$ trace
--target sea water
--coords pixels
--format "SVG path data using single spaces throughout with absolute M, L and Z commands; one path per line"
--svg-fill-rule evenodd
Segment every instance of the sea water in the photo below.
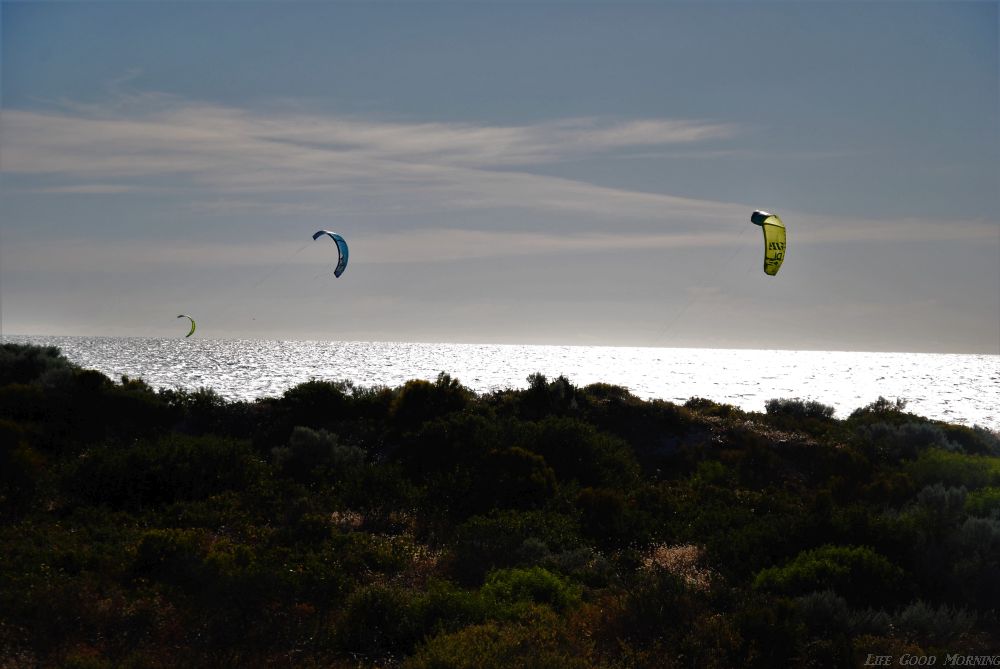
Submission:
M 293 341 L 31 336 L 6 336 L 3 341 L 57 346 L 75 364 L 100 371 L 118 381 L 122 375 L 142 379 L 155 388 L 212 389 L 227 399 L 242 400 L 279 396 L 290 387 L 311 379 L 352 381 L 357 386 L 397 386 L 411 379 L 431 379 L 444 371 L 475 392 L 527 387 L 527 376 L 537 372 L 551 379 L 563 374 L 577 386 L 600 382 L 623 386 L 642 399 L 658 398 L 679 403 L 696 396 L 754 411 L 764 411 L 766 400 L 780 398 L 815 400 L 834 408 L 839 418 L 882 397 L 907 400 L 906 410 L 933 419 L 1000 430 L 1000 356 L 995 355 L 581 346 L 463 344 L 383 342 Z

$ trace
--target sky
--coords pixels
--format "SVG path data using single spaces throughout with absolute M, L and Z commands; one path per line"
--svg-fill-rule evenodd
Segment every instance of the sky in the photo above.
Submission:
M 997 2 L 394 2 L 3 2 L 0 86 L 0 330 L 8 334 L 176 337 L 188 332 L 176 314 L 195 316 L 200 337 L 937 352 L 1000 354 L 1000 68 Z M 749 222 L 755 208 L 780 214 L 789 232 L 786 259 L 777 277 L 764 275 L 762 230 Z M 311 240 L 320 228 L 342 233 L 351 248 L 347 272 L 334 279 L 335 251 L 330 239 Z

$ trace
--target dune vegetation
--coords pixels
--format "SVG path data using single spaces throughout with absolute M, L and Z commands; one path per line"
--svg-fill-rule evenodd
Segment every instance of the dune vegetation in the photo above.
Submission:
M 578 388 L 564 378 L 530 377 L 527 389 L 475 394 L 447 374 L 389 389 L 315 380 L 256 402 L 227 402 L 212 391 L 163 389 L 75 367 L 54 348 L 5 344 L 0 353 L 0 667 L 236 667 L 569 668 L 857 666 L 869 655 L 933 655 L 1000 654 L 1000 438 L 991 431 L 933 421 L 906 412 L 905 402 L 880 399 L 840 420 L 820 402 L 775 398 L 758 414 L 696 397 L 684 404 L 640 400 L 621 387 L 599 384 Z

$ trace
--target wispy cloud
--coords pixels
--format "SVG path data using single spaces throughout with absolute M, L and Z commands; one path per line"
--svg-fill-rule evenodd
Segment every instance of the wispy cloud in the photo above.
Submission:
M 63 194 L 95 194 L 97 195 L 126 193 L 131 192 L 148 191 L 152 189 L 140 186 L 108 183 L 96 183 L 94 184 L 82 184 L 29 188 L 30 192 L 38 193 Z
M 58 111 L 5 110 L 2 119 L 4 172 L 18 175 L 17 186 L 34 192 L 105 195 L 139 191 L 176 192 L 178 207 L 193 212 L 259 212 L 304 216 L 372 214 L 383 218 L 440 212 L 515 211 L 510 221 L 522 220 L 525 231 L 548 215 L 563 215 L 598 225 L 579 225 L 572 236 L 520 232 L 499 244 L 485 232 L 437 228 L 406 239 L 407 257 L 477 257 L 481 253 L 559 252 L 585 249 L 719 243 L 734 222 L 745 220 L 749 206 L 611 187 L 531 171 L 544 164 L 614 155 L 641 155 L 662 151 L 730 151 L 718 143 L 737 134 L 737 126 L 693 120 L 647 119 L 613 122 L 590 118 L 561 119 L 529 125 L 504 126 L 464 123 L 390 122 L 288 111 L 254 112 L 229 107 L 194 103 L 155 93 L 118 93 L 102 106 L 63 105 Z M 927 220 L 846 220 L 782 211 L 796 225 L 795 243 L 859 240 L 926 239 L 997 239 L 997 221 L 949 221 L 947 227 Z M 395 247 L 392 239 L 382 237 L 370 255 L 375 261 Z M 627 225 L 631 222 L 655 224 L 662 234 L 649 236 Z M 209 255 L 237 260 L 232 245 Z M 426 239 L 426 251 L 414 254 L 413 246 Z M 598 226 L 614 232 L 604 236 L 592 234 Z M 180 253 L 180 257 L 197 258 L 199 249 Z
M 4 142 L 3 169 L 9 173 L 48 178 L 47 192 L 110 192 L 174 186 L 211 202 L 240 200 L 264 207 L 278 195 L 309 194 L 331 201 L 340 196 L 366 200 L 371 208 L 434 210 L 515 207 L 545 211 L 605 212 L 624 217 L 651 217 L 667 206 L 682 206 L 684 215 L 712 216 L 720 213 L 715 203 L 599 186 L 530 172 L 532 166 L 616 153 L 684 146 L 733 136 L 736 126 L 692 120 L 650 119 L 610 122 L 589 118 L 563 119 L 530 125 L 498 126 L 463 123 L 404 123 L 296 113 L 260 113 L 225 107 L 191 103 L 160 95 L 121 96 L 105 107 L 74 106 L 55 111 L 6 110 L 2 119 Z

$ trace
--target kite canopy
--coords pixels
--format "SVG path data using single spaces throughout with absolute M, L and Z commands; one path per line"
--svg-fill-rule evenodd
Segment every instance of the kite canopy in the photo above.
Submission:
M 176 317 L 179 318 L 185 318 L 189 319 L 191 324 L 189 333 L 184 337 L 189 337 L 195 332 L 196 326 L 194 319 L 190 316 L 185 314 L 181 314 Z
M 320 230 L 313 234 L 313 241 L 324 235 L 329 236 L 335 243 L 339 253 L 338 262 L 334 271 L 334 275 L 339 278 L 346 268 L 349 254 L 347 244 L 343 237 L 337 233 L 325 230 Z
M 767 275 L 772 276 L 776 275 L 784 259 L 786 247 L 786 233 L 784 224 L 778 216 L 767 212 L 758 210 L 753 212 L 751 218 L 752 223 L 761 227 L 763 232 L 765 244 L 764 271 Z

